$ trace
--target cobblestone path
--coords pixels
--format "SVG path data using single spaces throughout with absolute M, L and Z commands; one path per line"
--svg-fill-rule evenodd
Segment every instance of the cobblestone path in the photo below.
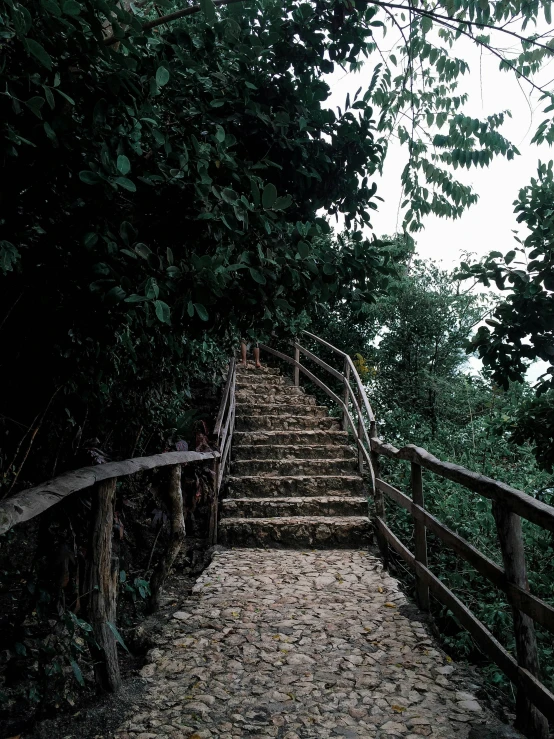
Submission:
M 472 693 L 478 688 L 462 667 L 455 664 L 439 649 L 392 577 L 383 571 L 380 560 L 362 551 L 340 550 L 310 552 L 244 549 L 219 552 L 165 627 L 142 672 L 149 685 L 136 713 L 115 735 L 121 739 L 187 739 L 276 737 L 280 739 L 321 739 L 332 737 L 379 739 L 433 737 L 444 739 L 481 737 L 481 727 L 497 725 L 491 714 L 480 705 Z

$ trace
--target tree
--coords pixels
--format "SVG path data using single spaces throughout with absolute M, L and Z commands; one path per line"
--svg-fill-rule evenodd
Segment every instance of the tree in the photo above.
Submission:
M 530 362 L 539 359 L 550 365 L 535 386 L 536 399 L 530 399 L 521 407 L 511 422 L 513 440 L 518 443 L 530 442 L 534 444 L 538 461 L 546 469 L 552 471 L 554 460 L 554 212 L 554 179 L 553 166 L 551 161 L 548 165 L 539 164 L 537 178 L 532 179 L 531 184 L 521 189 L 518 198 L 514 203 L 518 223 L 523 223 L 530 233 L 522 240 L 517 238 L 518 246 L 504 255 L 494 250 L 479 263 L 461 265 L 460 279 L 476 279 L 487 287 L 493 282 L 500 292 L 506 294 L 472 339 L 467 351 L 476 351 L 486 367 L 490 367 L 494 381 L 501 387 L 508 388 L 510 382 L 523 383 Z
M 375 345 L 372 355 L 376 368 L 375 378 L 371 385 L 371 392 L 378 405 L 389 410 L 397 409 L 401 413 L 412 413 L 429 423 L 434 437 L 437 433 L 440 418 L 447 420 L 452 413 L 458 413 L 460 409 L 451 403 L 453 386 L 460 383 L 464 361 L 464 349 L 471 330 L 480 319 L 485 309 L 483 298 L 470 292 L 462 293 L 450 274 L 434 265 L 415 260 L 408 272 L 400 277 L 391 290 L 372 307 L 372 313 L 377 331 Z
M 110 0 L 2 0 L 2 161 L 0 266 L 4 274 L 0 302 L 3 343 L 11 350 L 2 359 L 3 414 L 11 450 L 18 448 L 22 425 L 36 449 L 37 430 L 57 421 L 56 433 L 42 434 L 42 441 L 71 433 L 75 444 L 85 421 L 91 437 L 110 432 L 116 452 L 124 455 L 142 425 L 159 429 L 185 397 L 192 379 L 211 377 L 240 335 L 250 328 L 290 335 L 309 320 L 321 303 L 351 302 L 354 310 L 364 310 L 391 264 L 387 248 L 361 234 L 378 202 L 373 177 L 384 165 L 387 140 L 393 132 L 410 145 L 411 160 L 404 180 L 411 204 L 407 225 L 417 229 L 425 212 L 458 215 L 475 197 L 439 169 L 488 163 L 497 153 L 511 156 L 515 150 L 497 132 L 503 116 L 480 122 L 466 120 L 454 85 L 467 66 L 453 59 L 450 44 L 476 26 L 521 17 L 531 23 L 539 17 L 537 7 L 465 2 L 447 9 L 448 21 L 434 8 L 378 3 L 306 2 L 222 3 L 217 11 L 205 0 L 202 14 L 189 7 L 155 21 L 155 7 L 137 8 Z M 359 69 L 361 57 L 379 54 L 377 37 L 388 23 L 401 31 L 401 57 L 375 64 L 370 84 L 336 114 L 324 106 L 330 91 L 324 77 L 338 65 Z M 448 137 L 431 137 L 440 154 L 427 154 L 416 133 L 432 113 L 437 124 L 450 126 Z M 527 78 L 550 53 L 539 38 L 519 40 L 534 60 L 516 71 Z M 328 238 L 329 217 L 341 213 L 351 234 L 345 247 Z M 444 25 L 440 42 L 429 42 L 430 21 Z M 40 367 L 22 394 L 19 389 L 23 370 Z M 402 121 L 408 103 L 414 123 L 406 139 Z M 406 10 L 409 14 L 409 36 L 398 24 Z M 423 171 L 430 185 L 427 195 L 417 179 Z M 395 64 L 405 65 L 395 78 L 391 71 Z

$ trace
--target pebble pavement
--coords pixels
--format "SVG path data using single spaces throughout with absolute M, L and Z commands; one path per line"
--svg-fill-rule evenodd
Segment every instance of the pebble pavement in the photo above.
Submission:
M 441 651 L 412 606 L 400 590 L 399 583 L 384 570 L 379 559 L 365 552 L 348 550 L 308 551 L 237 549 L 217 553 L 195 585 L 192 594 L 184 599 L 164 628 L 141 673 L 148 683 L 143 701 L 114 735 L 119 739 L 251 739 L 270 737 L 281 739 L 325 739 L 329 737 L 380 739 L 429 737 L 451 739 L 479 736 L 480 727 L 496 725 L 496 720 L 477 700 L 472 692 L 478 689 L 466 672 Z

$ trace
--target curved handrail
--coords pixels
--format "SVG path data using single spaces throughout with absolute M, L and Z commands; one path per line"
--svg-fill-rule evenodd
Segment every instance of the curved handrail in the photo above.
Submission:
M 361 397 L 370 423 L 375 423 L 375 417 L 360 377 L 356 368 L 351 358 L 348 354 L 337 348 L 328 342 L 313 334 L 307 331 L 303 330 L 302 333 L 312 339 L 331 350 L 343 358 L 345 362 L 349 365 L 351 373 L 355 379 L 358 390 Z
M 359 455 L 364 458 L 367 464 L 372 484 L 372 490 L 375 491 L 375 477 L 370 452 L 370 440 L 363 422 L 356 424 L 353 419 L 346 404 L 321 380 L 312 373 L 299 361 L 287 355 L 264 344 L 259 343 L 260 349 L 268 352 L 292 365 L 301 372 L 326 393 L 343 411 L 343 415 L 351 429 L 355 439 Z M 346 378 L 337 372 L 321 360 L 317 363 L 332 371 L 334 377 L 338 374 L 343 381 L 346 382 Z M 361 411 L 351 388 L 349 388 L 359 420 L 361 419 Z M 367 449 L 364 445 L 359 432 L 362 432 L 367 444 Z M 299 345 L 295 343 L 295 349 L 306 351 Z

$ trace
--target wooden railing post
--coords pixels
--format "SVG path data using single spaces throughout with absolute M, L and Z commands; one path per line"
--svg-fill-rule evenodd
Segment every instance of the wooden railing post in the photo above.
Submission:
M 294 385 L 299 388 L 300 380 L 300 372 L 299 367 L 295 363 L 293 371 L 293 375 Z M 300 363 L 300 350 L 299 346 L 297 342 L 295 342 L 294 347 L 294 359 L 296 363 Z
M 362 407 L 363 401 L 361 392 L 358 387 L 357 397 L 358 403 L 359 412 L 358 410 L 358 420 L 357 427 L 358 443 L 357 447 L 358 451 L 358 470 L 361 475 L 363 472 L 363 453 L 361 450 L 360 445 L 362 442 L 364 429 L 363 422 Z
M 121 682 L 116 640 L 112 629 L 109 624 L 116 625 L 117 593 L 119 574 L 119 561 L 112 558 L 112 541 L 115 495 L 117 478 L 112 478 L 96 484 L 92 499 L 92 517 L 89 567 L 86 588 L 88 594 L 88 618 L 92 627 L 97 647 L 90 647 L 95 663 L 95 679 L 100 688 L 112 692 L 119 690 Z
M 529 592 L 529 586 L 527 576 L 521 518 L 501 503 L 493 502 L 492 507 L 502 554 L 506 580 Z M 512 611 L 518 665 L 527 670 L 535 677 L 539 678 L 539 663 L 533 619 L 512 605 Z M 522 687 L 518 686 L 516 700 L 516 727 L 530 739 L 549 739 L 548 720 L 531 702 Z
M 418 519 L 414 519 L 415 556 L 416 561 L 427 567 L 428 563 L 427 554 L 426 528 L 424 523 Z M 418 464 L 412 461 L 411 466 L 411 478 L 412 498 L 414 503 L 424 509 L 424 498 L 422 480 L 422 467 Z M 419 577 L 416 570 L 416 586 L 418 603 L 420 608 L 425 611 L 430 611 L 430 601 L 429 588 L 428 584 Z
M 170 538 L 167 548 L 153 574 L 150 583 L 151 594 L 149 607 L 152 612 L 160 607 L 161 592 L 177 556 L 185 544 L 185 531 L 184 510 L 181 486 L 181 465 L 175 465 L 169 469 L 165 492 L 165 496 L 170 518 Z
M 386 516 L 384 495 L 378 484 L 378 478 L 380 478 L 380 468 L 379 455 L 371 449 L 371 459 L 375 480 L 374 497 L 375 513 L 378 518 L 385 522 Z M 386 539 L 377 525 L 375 528 L 378 547 L 386 567 L 389 557 L 388 544 Z M 370 439 L 377 438 L 377 434 L 376 421 L 370 422 Z
M 220 458 L 214 460 L 213 496 L 209 523 L 208 540 L 211 545 L 215 545 L 217 538 L 217 520 L 218 502 L 220 486 L 220 478 L 224 475 L 225 471 L 221 469 Z
M 348 430 L 348 409 L 350 397 L 348 387 L 350 379 L 350 364 L 347 357 L 345 357 L 344 362 L 344 390 L 343 399 L 345 406 L 345 410 L 343 413 L 343 422 L 342 424 L 344 432 Z

